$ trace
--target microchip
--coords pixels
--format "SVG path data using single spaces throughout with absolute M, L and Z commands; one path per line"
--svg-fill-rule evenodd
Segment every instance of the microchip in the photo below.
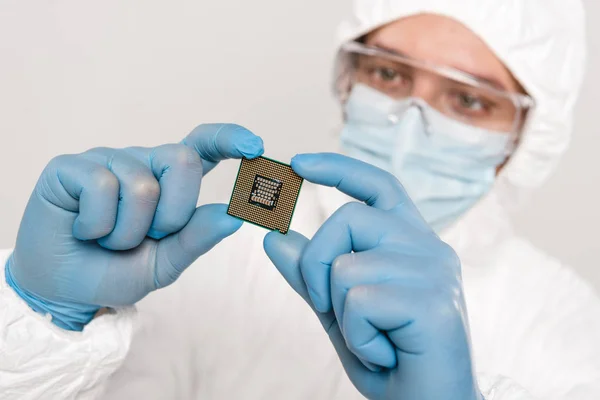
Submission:
M 287 235 L 303 180 L 303 179 L 295 173 L 289 165 L 263 157 L 252 159 L 242 159 L 228 209 L 228 214 L 259 226 L 272 230 L 277 230 Z
M 260 175 L 256 175 L 248 203 L 273 211 L 275 209 L 281 191 L 282 181 L 275 179 L 271 179 Z

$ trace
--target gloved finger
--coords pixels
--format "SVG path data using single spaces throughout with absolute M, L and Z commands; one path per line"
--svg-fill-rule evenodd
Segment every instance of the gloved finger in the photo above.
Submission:
M 99 148 L 81 154 L 86 158 L 97 162 L 106 165 L 118 179 L 120 186 L 120 190 L 116 224 L 112 232 L 98 240 L 98 244 L 109 250 L 128 250 L 137 247 L 145 238 L 153 219 L 160 195 L 160 185 L 148 167 L 131 155 L 124 151 Z
M 351 289 L 346 296 L 344 318 L 342 322 L 342 329 L 346 344 L 351 352 L 361 359 L 385 368 L 394 368 L 397 364 L 397 351 L 403 351 L 402 347 L 397 349 L 385 332 L 402 330 L 409 331 L 416 329 L 410 325 L 414 323 L 415 311 L 420 306 L 418 302 L 421 296 L 415 295 L 414 290 L 387 284 L 357 286 Z M 411 333 L 404 333 L 407 337 Z
M 309 295 L 300 270 L 300 261 L 302 253 L 308 242 L 307 238 L 297 232 L 291 231 L 286 235 L 276 232 L 271 232 L 266 235 L 264 241 L 264 247 L 267 255 L 289 284 L 315 311 L 323 327 L 328 334 L 348 374 L 351 379 L 382 379 L 368 370 L 378 371 L 378 367 L 366 362 L 370 368 L 366 368 L 348 349 L 338 323 L 333 312 L 321 313 L 315 310 Z
M 196 151 L 182 144 L 167 144 L 153 148 L 132 147 L 124 150 L 146 164 L 160 184 L 160 197 L 151 227 L 146 236 L 159 240 L 182 229 L 188 223 L 195 211 L 197 204 L 203 173 L 202 161 Z
M 80 240 L 95 240 L 108 234 L 113 230 L 116 220 L 119 191 L 119 182 L 115 175 L 106 168 L 92 161 L 74 155 L 58 156 L 50 162 L 38 185 L 36 190 L 45 200 L 58 207 L 78 214 L 73 226 L 73 236 Z
M 306 301 L 312 306 L 305 283 L 300 270 L 300 260 L 303 252 L 309 240 L 298 232 L 293 231 L 289 231 L 287 235 L 283 235 L 277 231 L 271 231 L 265 237 L 263 243 L 264 250 L 269 258 L 291 287 Z
M 158 246 L 155 265 L 154 280 L 156 289 L 164 287 L 174 282 L 188 266 L 192 264 L 196 259 L 210 250 L 222 240 L 237 231 L 242 226 L 242 221 L 227 214 L 227 206 L 223 204 L 211 204 L 197 208 L 191 220 L 182 230 L 161 240 Z
M 383 367 L 392 368 L 398 363 L 408 362 L 416 376 L 426 373 L 434 365 L 452 368 L 456 361 L 456 354 L 468 354 L 468 336 L 465 332 L 466 314 L 464 301 L 459 283 L 441 286 L 423 287 L 389 283 L 359 286 L 350 289 L 346 297 L 344 319 L 341 323 L 344 337 L 349 350 L 359 358 Z M 428 357 L 414 357 L 428 353 Z
M 367 163 L 336 153 L 316 153 L 314 154 L 299 154 L 292 159 L 291 165 L 295 172 L 308 181 L 325 186 L 335 187 L 342 192 L 373 207 L 385 210 L 404 209 L 413 214 L 410 222 L 428 227 L 418 212 L 415 206 L 396 177 L 388 172 Z
M 243 127 L 235 124 L 204 124 L 196 127 L 181 143 L 195 150 L 203 160 L 204 174 L 209 172 L 222 160 L 233 158 L 255 158 L 263 154 L 264 148 L 262 139 Z
M 381 210 L 359 203 L 347 203 L 339 209 L 322 225 L 306 248 L 301 261 L 301 270 L 309 291 L 310 296 L 317 310 L 321 312 L 331 311 L 330 272 L 332 263 L 338 256 L 348 253 L 365 251 L 376 247 L 387 240 L 387 235 L 396 237 L 399 223 L 395 216 Z M 412 230 L 406 229 L 405 235 L 410 235 Z
M 328 335 L 348 376 L 352 382 L 360 382 L 362 387 L 367 388 L 366 392 L 362 392 L 365 397 L 371 399 L 375 399 L 382 398 L 381 394 L 378 389 L 386 386 L 386 382 L 390 379 L 386 374 L 377 373 L 381 371 L 381 367 L 366 361 L 361 360 L 353 354 L 347 346 L 345 339 L 340 329 L 337 320 L 328 331 Z
M 344 321 L 344 309 L 347 294 L 353 287 L 397 282 L 407 286 L 433 287 L 439 283 L 444 277 L 443 271 L 433 265 L 423 265 L 422 257 L 411 254 L 403 254 L 397 245 L 392 248 L 378 248 L 362 252 L 357 252 L 341 255 L 334 260 L 331 270 L 331 299 L 336 318 L 340 321 Z
M 283 235 L 277 231 L 273 231 L 266 235 L 263 243 L 266 254 L 291 287 L 301 296 L 316 313 L 325 330 L 328 331 L 335 319 L 333 312 L 325 313 L 321 313 L 316 310 L 311 300 L 300 269 L 300 261 L 304 250 L 309 241 L 306 237 L 295 231 L 289 231 L 287 235 Z

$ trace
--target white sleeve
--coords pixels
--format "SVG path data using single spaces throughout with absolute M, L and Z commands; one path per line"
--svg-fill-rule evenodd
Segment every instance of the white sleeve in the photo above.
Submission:
M 480 389 L 485 400 L 572 400 L 595 399 L 600 395 L 600 380 L 591 380 L 587 383 L 577 384 L 571 387 L 568 392 L 549 397 L 534 397 L 526 390 L 509 378 L 501 376 L 493 376 L 479 375 L 478 380 Z
M 521 387 L 510 379 L 502 376 L 493 376 L 479 375 L 478 381 L 481 392 L 485 400 L 537 400 Z
M 0 389 L 2 399 L 91 399 L 99 396 L 107 379 L 121 364 L 129 349 L 135 321 L 135 307 L 109 312 L 92 320 L 82 332 L 72 332 L 60 329 L 50 322 L 49 318 L 35 312 L 5 283 L 4 268 L 9 251 L 0 250 Z
M 513 315 L 507 319 L 498 317 L 495 325 L 490 327 L 500 333 L 493 339 L 497 343 L 506 340 L 513 345 L 502 347 L 504 355 L 495 359 L 502 360 L 495 369 L 502 372 L 489 377 L 478 376 L 480 387 L 487 400 L 569 400 L 600 399 L 600 301 L 591 287 L 568 268 L 548 261 L 544 266 L 544 274 L 533 276 L 530 282 L 521 287 L 521 292 L 512 293 Z M 524 311 L 518 312 L 519 305 Z

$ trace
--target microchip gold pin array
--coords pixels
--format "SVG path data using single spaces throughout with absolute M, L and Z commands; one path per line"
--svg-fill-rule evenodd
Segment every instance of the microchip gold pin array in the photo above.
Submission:
M 277 230 L 284 234 L 288 232 L 302 184 L 304 180 L 295 173 L 289 165 L 264 157 L 259 157 L 251 160 L 242 159 L 227 212 L 228 214 L 259 226 L 272 230 Z

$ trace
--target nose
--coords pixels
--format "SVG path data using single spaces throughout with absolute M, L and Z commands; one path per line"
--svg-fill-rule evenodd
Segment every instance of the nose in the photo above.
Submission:
M 435 106 L 436 101 L 439 96 L 440 90 L 440 82 L 438 82 L 439 78 L 436 77 L 429 73 L 423 71 L 418 73 L 413 76 L 413 84 L 412 88 L 411 97 L 416 97 L 421 99 L 428 103 L 431 106 Z

